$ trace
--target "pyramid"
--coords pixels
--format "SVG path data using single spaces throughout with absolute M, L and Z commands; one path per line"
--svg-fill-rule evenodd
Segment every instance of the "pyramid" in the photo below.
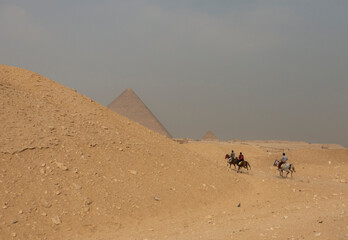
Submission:
M 207 133 L 200 139 L 203 141 L 218 141 L 218 139 L 211 131 L 207 131 Z
M 108 109 L 109 108 L 122 115 L 123 115 L 132 120 L 139 123 L 148 128 L 170 138 L 173 138 L 170 134 L 153 114 L 149 109 L 143 102 L 135 93 L 132 89 L 128 88 L 119 96 L 112 102 L 108 105 Z

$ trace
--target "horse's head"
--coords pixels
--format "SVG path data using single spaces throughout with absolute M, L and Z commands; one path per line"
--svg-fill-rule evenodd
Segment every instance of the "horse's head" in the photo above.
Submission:
M 275 161 L 273 165 L 274 166 L 278 166 L 279 162 L 280 161 L 276 160 Z
M 226 159 L 230 158 L 229 154 L 226 154 L 225 156 L 225 160 Z

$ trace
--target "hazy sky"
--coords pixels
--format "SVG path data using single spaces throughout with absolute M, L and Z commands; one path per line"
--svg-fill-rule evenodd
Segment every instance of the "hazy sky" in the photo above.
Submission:
M 96 1 L 86 0 L 0 0 L 0 63 L 24 68 L 37 72 L 77 91 L 104 105 L 108 105 L 127 88 L 132 88 L 173 136 L 199 139 L 210 129 L 219 139 L 269 139 L 300 140 L 316 143 L 336 143 L 348 146 L 348 0 L 275 0 L 271 1 L 253 0 L 135 0 L 100 0 Z

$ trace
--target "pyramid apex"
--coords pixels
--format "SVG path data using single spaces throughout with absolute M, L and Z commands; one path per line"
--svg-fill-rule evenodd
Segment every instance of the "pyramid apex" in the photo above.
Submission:
M 128 88 L 112 102 L 107 107 L 111 109 L 120 114 L 125 116 L 134 121 L 139 123 L 148 128 L 170 138 L 172 137 L 170 134 L 158 120 L 143 102 L 131 88 Z
M 214 135 L 216 134 L 214 134 L 209 130 L 201 139 L 201 140 L 206 141 L 216 141 L 220 140 Z

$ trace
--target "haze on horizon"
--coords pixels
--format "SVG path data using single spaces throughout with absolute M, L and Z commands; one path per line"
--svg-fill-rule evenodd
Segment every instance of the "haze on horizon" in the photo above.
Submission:
M 37 72 L 79 92 L 106 106 L 127 88 L 132 88 L 170 133 L 175 137 L 200 139 L 209 129 L 220 139 L 274 139 L 304 141 L 315 143 L 336 143 L 348 147 L 348 13 L 348 1 L 335 0 L 277 1 L 178 0 L 88 1 L 1 0 L 0 5 L 0 64 L 20 67 Z

